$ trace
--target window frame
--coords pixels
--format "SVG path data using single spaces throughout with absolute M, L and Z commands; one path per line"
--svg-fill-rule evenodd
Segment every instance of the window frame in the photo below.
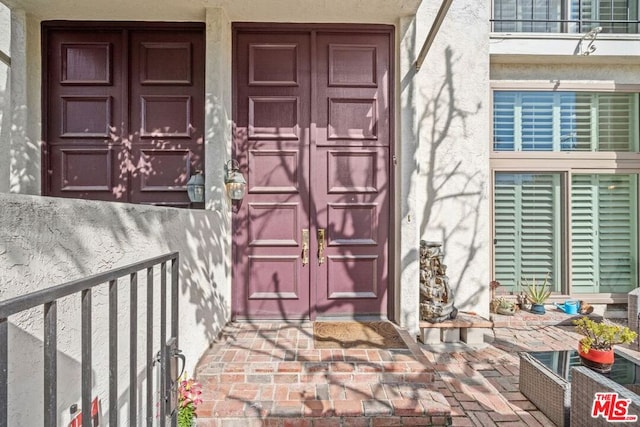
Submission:
M 601 82 L 590 83 L 575 81 L 491 81 L 490 88 L 490 113 L 491 123 L 489 127 L 490 187 L 491 243 L 495 238 L 495 190 L 496 173 L 549 173 L 553 172 L 561 174 L 561 204 L 563 211 L 561 215 L 561 228 L 560 232 L 562 253 L 560 279 L 560 293 L 553 293 L 552 299 L 561 300 L 565 298 L 585 298 L 594 303 L 627 303 L 627 293 L 598 293 L 580 294 L 572 293 L 572 268 L 570 247 L 571 237 L 571 184 L 572 174 L 637 174 L 640 181 L 640 152 L 622 152 L 522 151 L 494 151 L 493 116 L 493 107 L 494 91 L 544 91 L 607 92 L 640 93 L 640 84 L 621 84 Z M 491 244 L 491 277 L 495 277 L 496 269 L 495 252 L 495 244 Z M 640 227 L 636 227 L 636 253 L 640 253 Z M 636 196 L 636 207 L 640 216 L 640 184 Z M 640 269 L 636 269 L 636 282 L 640 287 Z M 640 124 L 640 112 L 637 119 Z

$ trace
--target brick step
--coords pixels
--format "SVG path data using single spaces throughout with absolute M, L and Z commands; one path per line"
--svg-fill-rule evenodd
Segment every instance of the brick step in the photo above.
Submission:
M 429 390 L 426 384 L 412 386 L 404 384 L 390 385 L 377 384 L 341 386 L 335 384 L 312 387 L 308 385 L 293 384 L 277 386 L 270 390 L 268 386 L 252 387 L 236 387 L 218 389 L 210 387 L 203 398 L 205 402 L 198 407 L 198 427 L 210 425 L 200 421 L 206 419 L 215 419 L 220 422 L 211 425 L 233 425 L 230 421 L 226 424 L 221 420 L 247 420 L 258 419 L 262 420 L 284 418 L 288 420 L 288 426 L 299 425 L 290 421 L 295 418 L 324 417 L 334 417 L 337 422 L 343 417 L 352 420 L 356 418 L 407 417 L 415 421 L 422 417 L 423 422 L 416 425 L 444 425 L 451 412 L 450 404 L 441 393 Z M 343 424 L 322 424 L 326 426 Z M 347 424 L 351 425 L 370 425 L 368 424 Z M 270 423 L 262 425 L 275 425 Z
M 351 427 L 355 426 L 362 427 L 385 427 L 392 426 L 396 427 L 407 426 L 452 426 L 452 418 L 448 415 L 424 415 L 419 417 L 413 416 L 346 416 L 342 417 L 334 416 L 320 416 L 322 417 L 311 416 L 302 418 L 282 417 L 250 418 L 198 418 L 197 427 L 296 427 Z

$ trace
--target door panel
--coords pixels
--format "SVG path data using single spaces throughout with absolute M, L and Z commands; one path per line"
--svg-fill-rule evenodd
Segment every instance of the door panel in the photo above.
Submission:
M 194 170 L 203 168 L 204 106 L 204 38 L 202 28 L 192 25 L 141 30 L 144 24 L 129 28 L 121 24 L 95 24 L 106 26 L 98 30 L 79 23 L 73 28 L 50 28 L 45 25 L 47 43 L 46 64 L 46 80 L 47 90 L 45 118 L 46 155 L 44 159 L 49 181 L 45 193 L 53 196 L 181 206 L 189 206 L 185 184 Z
M 130 80 L 131 151 L 132 161 L 130 199 L 136 203 L 159 203 L 180 206 L 189 206 L 186 196 L 186 184 L 191 175 L 203 165 L 204 111 L 204 41 L 200 32 L 180 31 L 151 32 L 147 31 L 132 31 L 130 35 L 130 50 L 132 54 Z
M 313 148 L 312 157 L 320 160 L 312 175 L 312 190 L 317 228 L 326 230 L 325 264 L 318 264 L 315 287 L 317 315 L 386 315 L 389 276 L 388 263 L 389 221 L 390 109 L 389 86 L 389 34 L 321 34 L 317 35 L 317 74 L 316 81 L 318 96 L 317 144 Z
M 127 131 L 122 126 L 125 109 L 122 104 L 122 92 L 126 84 L 123 78 L 122 62 L 118 59 L 123 55 L 123 38 L 120 31 L 61 31 L 49 32 L 47 56 L 48 75 L 47 112 L 47 135 L 48 163 L 44 166 L 49 172 L 49 195 L 64 197 L 87 198 L 98 200 L 127 201 L 127 194 L 117 190 L 127 186 L 126 152 L 123 147 L 123 137 Z
M 269 318 L 304 318 L 322 316 L 386 315 L 388 286 L 390 127 L 389 93 L 390 37 L 389 32 L 349 33 L 314 31 L 272 33 L 247 29 L 235 31 L 235 120 L 234 155 L 248 179 L 248 195 L 235 207 L 234 220 L 234 317 Z M 308 263 L 303 262 L 303 230 L 308 230 Z M 320 244 L 320 232 L 324 232 L 324 248 Z
M 241 204 L 237 205 L 234 217 L 234 265 L 235 317 L 300 319 L 309 317 L 309 264 L 302 263 L 302 229 L 309 229 L 309 135 L 310 111 L 307 99 L 310 92 L 310 34 L 271 34 L 239 33 L 236 40 L 236 99 L 234 153 L 248 182 L 248 192 Z

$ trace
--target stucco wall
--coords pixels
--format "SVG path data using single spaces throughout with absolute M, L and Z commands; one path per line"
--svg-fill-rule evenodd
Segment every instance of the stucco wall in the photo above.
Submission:
M 173 251 L 180 251 L 180 345 L 187 358 L 187 370 L 191 373 L 198 359 L 230 317 L 230 291 L 227 285 L 228 258 L 222 224 L 226 221 L 221 213 L 101 202 L 0 194 L 0 301 L 5 299 Z M 29 411 L 41 407 L 42 393 L 33 390 L 42 390 L 42 320 L 41 309 L 11 319 L 9 385 L 10 408 L 15 411 L 21 406 L 22 418 L 12 418 L 12 425 L 31 425 L 34 420 Z M 67 415 L 71 403 L 79 401 L 80 341 L 79 300 L 64 302 L 59 309 L 59 417 Z M 109 340 L 104 329 L 107 325 L 106 286 L 94 296 L 94 344 L 99 347 L 94 354 L 95 395 L 101 397 L 104 406 L 107 402 L 108 368 L 105 343 Z M 121 280 L 119 292 L 122 303 L 119 310 L 120 348 L 123 362 L 127 360 L 129 301 L 126 280 Z M 139 373 L 145 361 L 143 327 L 146 323 L 144 277 L 141 273 L 139 301 Z M 121 368 L 121 409 L 127 411 L 127 371 L 125 362 Z
M 640 64 L 633 65 L 617 64 L 613 66 L 603 66 L 599 64 L 491 64 L 491 81 L 505 80 L 526 81 L 543 81 L 547 82 L 566 81 L 579 81 L 585 83 L 601 83 L 610 82 L 618 84 L 640 84 Z
M 413 332 L 417 319 L 417 243 L 419 239 L 443 242 L 448 275 L 455 294 L 456 305 L 461 309 L 488 315 L 488 285 L 490 280 L 489 183 L 489 107 L 488 103 L 489 65 L 489 3 L 472 0 L 461 0 L 453 3 L 421 69 L 416 73 L 413 63 L 426 37 L 437 11 L 440 2 L 423 2 L 415 18 L 402 21 L 400 33 L 400 69 L 399 82 L 401 98 L 400 131 L 401 194 L 399 204 L 401 235 L 400 252 L 401 320 Z

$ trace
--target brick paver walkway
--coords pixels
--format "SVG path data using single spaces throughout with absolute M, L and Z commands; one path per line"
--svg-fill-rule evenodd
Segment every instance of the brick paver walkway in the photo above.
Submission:
M 226 327 L 219 342 L 202 357 L 196 377 L 203 383 L 205 401 L 199 409 L 198 427 L 269 426 L 302 426 L 306 427 L 436 425 L 477 426 L 554 426 L 549 420 L 518 391 L 519 351 L 561 350 L 574 348 L 579 337 L 570 326 L 514 326 L 488 330 L 487 344 L 474 349 L 462 344 L 441 345 L 429 347 L 413 344 L 406 350 L 314 350 L 311 324 L 236 323 Z M 405 341 L 412 340 L 404 333 Z

